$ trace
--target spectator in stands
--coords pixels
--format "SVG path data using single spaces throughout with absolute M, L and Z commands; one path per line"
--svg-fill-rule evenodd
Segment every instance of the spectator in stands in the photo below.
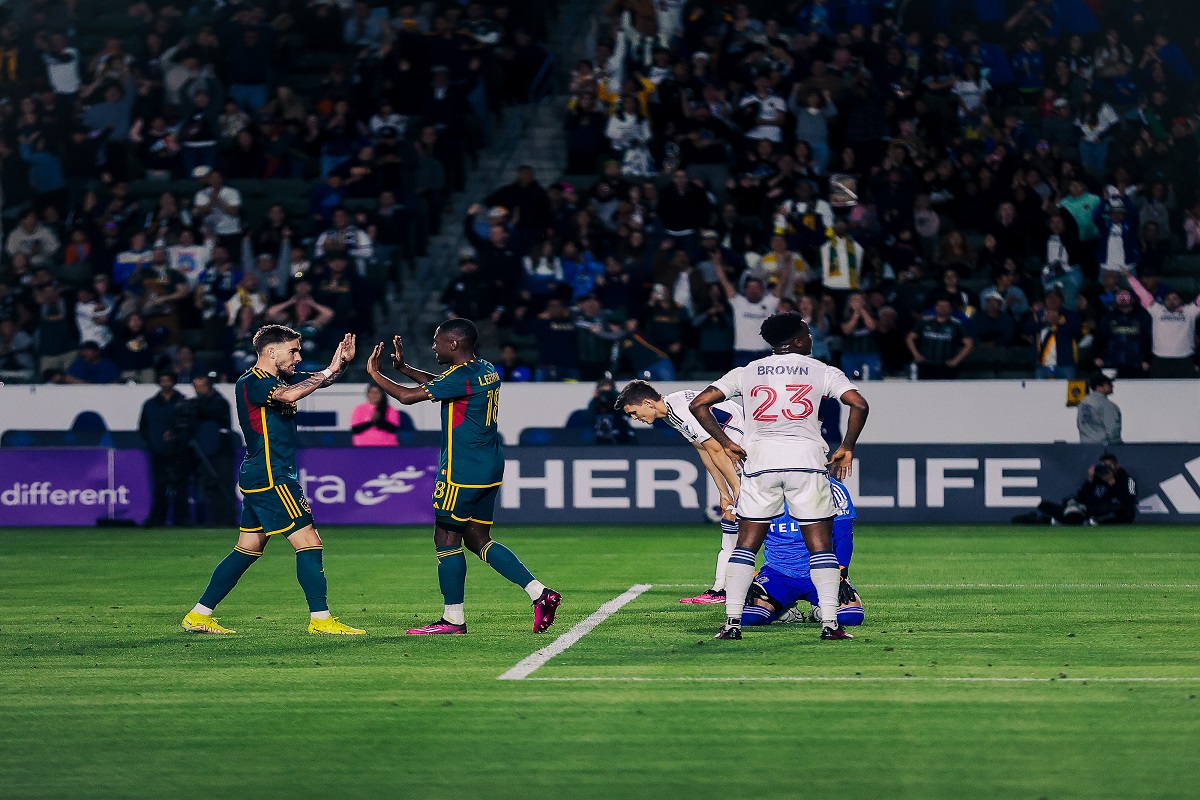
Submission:
M 832 291 L 837 299 L 844 300 L 849 294 L 865 285 L 863 250 L 862 246 L 851 238 L 849 227 L 844 221 L 838 221 L 833 227 L 833 237 L 821 247 L 822 283 L 826 289 Z
M 521 359 L 517 349 L 512 343 L 505 343 L 500 350 L 500 358 L 493 363 L 503 382 L 507 383 L 526 382 L 532 380 L 533 372 L 531 367 Z
M 1200 313 L 1200 296 L 1195 303 L 1185 304 L 1177 291 L 1167 291 L 1161 302 L 1139 280 L 1126 270 L 1123 274 L 1144 309 L 1150 314 L 1151 320 L 1153 358 L 1150 367 L 1150 378 L 1197 378 L 1197 369 L 1194 358 L 1195 354 L 1196 320 Z
M 775 314 L 780 300 L 777 296 L 767 295 L 762 280 L 752 277 L 746 280 L 740 293 L 733 287 L 726 269 L 717 270 L 717 276 L 733 313 L 734 327 L 734 366 L 743 366 L 770 353 L 760 335 L 759 329 L 766 318 Z
M 8 316 L 0 316 L 0 380 L 8 381 L 27 382 L 33 379 L 35 366 L 34 342 L 33 337 L 18 327 L 14 319 Z
M 1025 337 L 1033 346 L 1036 366 L 1035 377 L 1043 379 L 1062 379 L 1069 380 L 1075 378 L 1079 348 L 1079 342 L 1083 335 L 1081 322 L 1078 312 L 1064 307 L 1064 294 L 1061 289 L 1053 288 L 1046 292 L 1042 307 L 1034 309 L 1025 326 Z
M 192 170 L 192 175 L 204 187 L 197 191 L 193 199 L 193 213 L 196 220 L 210 228 L 224 247 L 230 250 L 240 247 L 240 240 L 242 231 L 241 216 L 241 194 L 237 189 L 225 185 L 222 174 L 205 165 Z
M 481 271 L 473 254 L 468 253 L 460 256 L 458 273 L 446 287 L 440 297 L 449 318 L 460 318 L 477 321 L 490 317 L 496 306 L 494 285 Z
M 10 258 L 19 253 L 25 254 L 33 267 L 54 265 L 60 248 L 60 241 L 51 228 L 43 223 L 35 210 L 30 210 L 21 215 L 18 224 L 9 235 L 4 248 Z
M 184 399 L 175 389 L 177 381 L 173 372 L 162 372 L 156 378 L 160 390 L 143 404 L 138 425 L 138 429 L 149 451 L 152 500 L 150 512 L 144 523 L 145 527 L 160 527 L 167 523 L 169 517 L 173 525 L 178 526 L 191 524 L 188 503 L 189 462 L 182 454 L 183 443 L 177 423 L 177 414 Z
M 841 328 L 845 343 L 841 363 L 841 370 L 853 379 L 865 380 L 882 378 L 880 360 L 875 336 L 878 325 L 875 315 L 862 292 L 855 291 L 850 294 L 846 303 Z
M 108 384 L 117 383 L 121 378 L 120 372 L 115 363 L 102 354 L 101 346 L 96 341 L 83 341 L 79 348 L 79 355 L 68 367 L 65 371 L 64 383 L 73 384 Z
M 574 312 L 574 322 L 579 330 L 577 339 L 578 353 L 578 363 L 581 379 L 587 381 L 598 380 L 607 372 L 611 372 L 613 368 L 613 343 L 623 337 L 621 329 L 614 319 L 612 313 L 606 310 L 595 293 L 590 293 L 580 298 Z
M 579 331 L 566 304 L 560 298 L 549 298 L 543 312 L 532 318 L 526 318 L 526 308 L 520 307 L 515 311 L 518 322 L 516 329 L 519 334 L 536 336 L 538 353 L 538 366 L 536 372 L 536 381 L 554 381 L 578 377 L 578 341 Z
M 977 345 L 982 348 L 995 347 L 1005 347 L 1014 343 L 1016 336 L 1016 321 L 1005 308 L 1004 298 L 994 289 L 988 289 L 981 296 L 982 308 L 970 318 L 970 326 L 971 334 Z
M 106 348 L 112 339 L 110 325 L 115 310 L 111 301 L 98 295 L 94 285 L 88 285 L 79 288 L 76 294 L 75 315 L 76 327 L 80 334 L 81 341 L 97 343 L 101 349 Z
M 161 330 L 147 330 L 144 319 L 140 313 L 132 313 L 125 317 L 114 329 L 114 338 L 110 348 L 110 354 L 121 371 L 121 380 L 142 383 L 154 382 L 157 353 L 164 341 L 165 332 Z
M 485 201 L 488 205 L 498 205 L 510 210 L 514 219 L 510 246 L 518 252 L 526 252 L 541 241 L 549 232 L 553 222 L 548 194 L 537 181 L 534 169 L 527 165 L 520 165 L 517 170 L 516 180 L 512 183 L 502 187 L 487 197 Z
M 400 420 L 400 410 L 390 406 L 386 397 L 377 385 L 371 384 L 366 391 L 366 401 L 352 409 L 351 420 L 352 443 L 356 446 L 396 446 Z
M 79 335 L 74 323 L 73 308 L 69 307 L 56 282 L 49 278 L 43 278 L 37 283 L 32 283 L 33 299 L 37 304 L 36 325 L 34 336 L 39 357 L 38 372 L 43 375 L 47 370 L 65 371 L 76 358 L 80 342 Z
M 1139 378 L 1148 376 L 1152 357 L 1152 321 L 1148 311 L 1135 305 L 1130 291 L 1124 288 L 1116 290 L 1113 308 L 1102 315 L 1096 327 L 1093 351 L 1096 355 L 1093 362 L 1097 368 L 1116 369 L 1118 378 Z
M 940 298 L 935 303 L 933 315 L 925 317 L 907 337 L 907 345 L 918 368 L 919 380 L 942 380 L 957 378 L 959 365 L 973 349 L 974 342 L 962 323 L 953 315 L 953 308 L 948 298 Z
M 596 106 L 595 95 L 589 92 L 582 93 L 568 111 L 564 126 L 567 136 L 567 156 L 566 173 L 571 174 L 584 174 L 593 175 L 598 171 L 599 159 L 608 145 L 606 134 L 606 117 Z
M 703 187 L 690 179 L 686 170 L 678 169 L 672 174 L 672 184 L 661 191 L 657 211 L 663 229 L 668 236 L 682 241 L 685 246 L 691 246 L 700 229 L 707 227 L 712 211 L 711 203 Z
M 1119 407 L 1109 399 L 1114 391 L 1113 380 L 1098 372 L 1089 379 L 1090 391 L 1077 407 L 1077 425 L 1081 443 L 1107 445 L 1121 443 L 1121 413 Z
M 1138 236 L 1138 228 L 1136 218 L 1131 219 L 1124 202 L 1117 198 L 1108 204 L 1109 221 L 1099 218 L 1097 226 L 1098 230 L 1096 261 L 1102 270 L 1110 270 L 1118 273 L 1126 269 L 1135 272 L 1140 259 Z M 1095 214 L 1100 217 L 1099 209 Z

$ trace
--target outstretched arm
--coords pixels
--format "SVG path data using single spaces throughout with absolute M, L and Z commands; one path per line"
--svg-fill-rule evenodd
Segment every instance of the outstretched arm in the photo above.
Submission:
M 1144 308 L 1148 309 L 1155 301 L 1153 296 L 1128 269 L 1122 269 L 1122 274 L 1130 286 L 1131 289 L 1138 299 Z
M 831 456 L 827 464 L 834 477 L 840 480 L 852 475 L 853 453 L 859 436 L 864 428 L 869 412 L 869 406 L 867 402 L 857 390 L 851 390 L 841 394 L 840 401 L 850 408 L 847 430 L 841 444 Z
M 332 385 L 343 373 L 346 363 L 354 358 L 355 350 L 355 338 L 353 334 L 346 334 L 335 353 L 330 365 L 326 370 L 312 375 L 308 378 L 295 384 L 278 386 L 272 393 L 271 399 L 283 402 L 294 403 L 306 397 L 318 389 Z
M 393 368 L 410 379 L 419 383 L 425 383 L 435 379 L 437 375 L 410 366 L 405 363 L 402 338 L 400 335 L 395 335 L 392 341 L 394 352 L 391 358 Z
M 747 456 L 746 451 L 729 439 L 722 430 L 712 413 L 711 406 L 726 399 L 725 395 L 714 386 L 709 386 L 689 404 L 689 409 L 703 428 L 710 434 L 731 461 L 736 464 L 744 461 Z
M 385 393 L 405 405 L 412 405 L 430 399 L 425 390 L 420 387 L 403 386 L 383 375 L 380 371 L 384 346 L 382 342 L 375 346 L 367 362 L 367 371 L 369 376 L 381 389 Z

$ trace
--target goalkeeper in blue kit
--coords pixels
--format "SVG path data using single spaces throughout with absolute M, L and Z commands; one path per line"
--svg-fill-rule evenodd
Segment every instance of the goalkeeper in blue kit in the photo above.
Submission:
M 742 626 L 766 625 L 776 621 L 787 623 L 804 622 L 820 622 L 817 591 L 810 577 L 809 553 L 801 534 L 800 524 L 786 513 L 771 523 L 765 542 L 765 564 L 751 585 L 741 619 Z M 848 490 L 839 480 L 830 477 L 833 501 L 837 512 L 833 529 L 833 549 L 842 572 L 838 598 L 837 620 L 840 625 L 851 626 L 862 624 L 865 616 L 860 596 L 846 577 L 853 553 L 853 524 L 856 512 Z M 799 609 L 797 605 L 802 599 L 814 606 L 808 611 Z

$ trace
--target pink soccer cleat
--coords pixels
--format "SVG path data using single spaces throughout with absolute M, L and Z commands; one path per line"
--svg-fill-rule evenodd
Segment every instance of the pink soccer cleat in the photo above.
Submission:
M 443 618 L 437 621 L 422 627 L 407 630 L 406 633 L 410 635 L 440 635 L 449 634 L 454 635 L 467 634 L 467 629 L 465 624 L 457 624 L 451 623 Z
M 533 632 L 538 633 L 544 632 L 553 624 L 557 609 L 562 601 L 561 595 L 550 589 L 544 589 L 539 599 L 533 602 L 534 616 Z
M 699 595 L 693 597 L 683 598 L 678 601 L 682 604 L 698 604 L 702 605 L 715 604 L 724 604 L 726 601 L 726 592 L 722 590 L 709 589 Z

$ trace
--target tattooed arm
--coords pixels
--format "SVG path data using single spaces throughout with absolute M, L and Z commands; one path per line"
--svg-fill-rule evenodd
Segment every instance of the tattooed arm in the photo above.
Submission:
M 294 384 L 277 386 L 272 392 L 271 399 L 276 401 L 294 403 L 306 397 L 318 389 L 332 385 L 343 374 L 346 364 L 355 356 L 355 338 L 353 334 L 346 334 L 338 348 L 328 368 Z

